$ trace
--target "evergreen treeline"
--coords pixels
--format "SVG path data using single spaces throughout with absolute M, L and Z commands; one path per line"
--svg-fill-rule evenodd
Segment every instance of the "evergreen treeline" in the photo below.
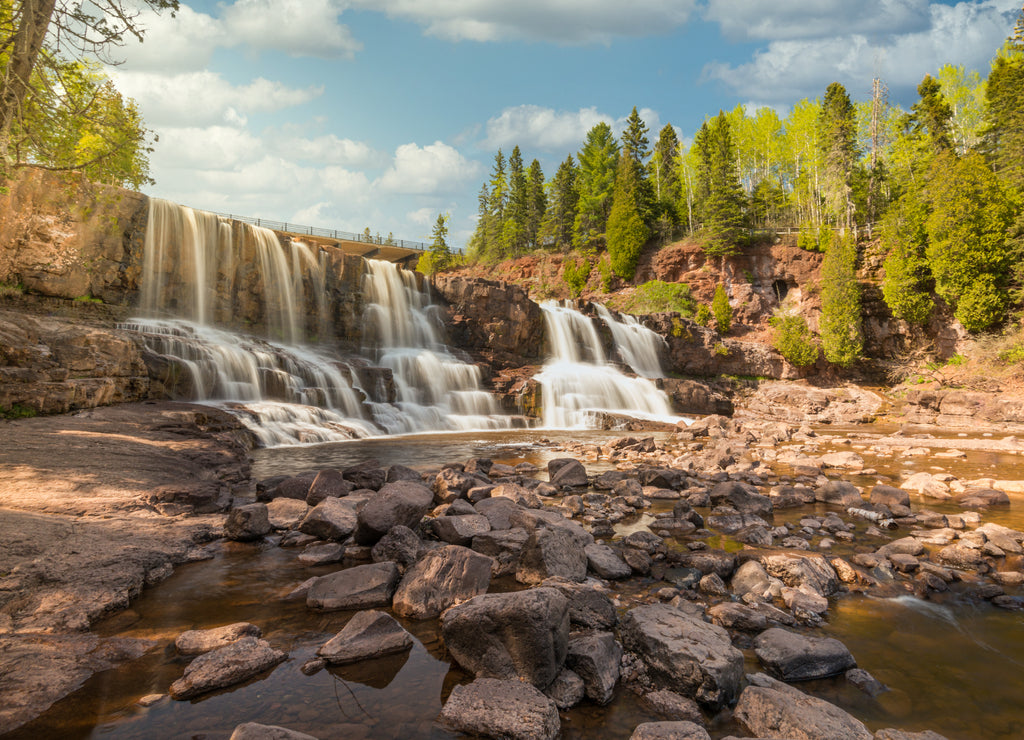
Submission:
M 708 118 L 685 149 L 671 124 L 661 129 L 652 148 L 647 127 L 633 108 L 619 140 L 605 121 L 591 128 L 577 154 L 567 156 L 547 182 L 536 159 L 526 168 L 518 145 L 507 158 L 500 149 L 480 194 L 478 226 L 469 246 L 470 256 L 482 260 L 507 259 L 538 248 L 593 251 L 605 249 L 614 274 L 631 280 L 643 246 L 694 234 L 710 257 L 723 258 L 742 249 L 751 230 L 797 227 L 800 247 L 836 252 L 826 260 L 842 287 L 829 296 L 830 311 L 846 314 L 826 317 L 829 360 L 846 365 L 860 353 L 859 301 L 853 280 L 857 237 L 880 236 L 887 251 L 884 296 L 895 315 L 912 322 L 927 322 L 937 294 L 969 331 L 983 329 L 1004 321 L 1024 283 L 1024 9 L 1012 34 L 997 54 L 987 77 L 947 64 L 918 86 L 919 99 L 908 112 L 889 104 L 884 85 L 876 79 L 870 100 L 854 102 L 840 83 L 831 83 L 819 99 L 799 101 L 784 120 L 770 107 L 748 112 L 741 106 Z

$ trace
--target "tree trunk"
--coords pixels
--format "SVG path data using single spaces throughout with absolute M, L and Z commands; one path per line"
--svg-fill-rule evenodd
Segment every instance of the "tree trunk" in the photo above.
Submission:
M 9 150 L 11 130 L 30 88 L 29 84 L 54 11 L 56 0 L 23 0 L 21 11 L 21 18 L 14 36 L 10 60 L 2 80 L 0 90 L 0 155 L 5 163 L 9 163 L 11 154 Z

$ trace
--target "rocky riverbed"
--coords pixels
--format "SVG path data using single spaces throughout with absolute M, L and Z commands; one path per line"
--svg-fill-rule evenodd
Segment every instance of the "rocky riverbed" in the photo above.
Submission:
M 120 664 L 154 666 L 131 714 L 151 711 L 173 723 L 175 702 L 222 702 L 238 683 L 290 696 L 298 683 L 358 666 L 368 672 L 388 661 L 419 662 L 423 644 L 445 678 L 426 702 L 409 697 L 415 717 L 346 721 L 346 737 L 386 737 L 400 731 L 442 737 L 461 731 L 496 737 L 582 737 L 595 720 L 622 737 L 936 738 L 916 718 L 904 733 L 884 723 L 886 712 L 855 714 L 802 688 L 828 680 L 835 695 L 859 694 L 855 705 L 891 705 L 889 688 L 857 665 L 857 653 L 827 634 L 832 613 L 855 594 L 938 602 L 950 596 L 1011 613 L 1022 607 L 1023 537 L 1012 514 L 1019 489 L 1013 465 L 1024 446 L 1016 439 L 850 427 L 835 433 L 786 422 L 711 416 L 671 433 L 561 443 L 544 464 L 505 464 L 481 457 L 406 466 L 365 461 L 250 482 L 245 442 L 228 419 L 205 407 L 168 404 L 127 406 L 5 425 L 15 443 L 3 450 L 3 625 L 3 731 L 14 730 L 98 671 Z M 167 577 L 178 564 L 227 553 L 250 559 L 249 578 L 275 574 L 273 594 L 251 623 L 211 615 L 182 618 L 199 629 L 183 635 L 88 627 Z M 256 726 L 280 716 L 293 732 L 335 737 L 322 715 L 286 710 L 280 698 L 235 737 L 287 737 Z M 982 735 L 1012 737 L 1021 720 L 1009 713 Z M 204 728 L 225 737 L 234 730 L 207 718 Z M 937 727 L 948 737 L 981 736 L 961 728 Z M 47 732 L 46 715 L 23 732 Z M 276 614 L 289 614 L 289 635 Z M 145 598 L 160 600 L 161 585 Z

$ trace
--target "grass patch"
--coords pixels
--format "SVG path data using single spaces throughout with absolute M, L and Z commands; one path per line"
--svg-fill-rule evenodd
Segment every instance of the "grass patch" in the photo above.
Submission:
M 0 297 L 6 297 L 25 294 L 25 288 L 23 284 L 11 284 L 0 282 Z
M 8 408 L 0 407 L 0 418 L 7 419 L 12 419 L 29 418 L 36 417 L 37 413 L 35 409 L 15 403 Z
M 102 304 L 103 300 L 99 298 L 88 295 L 82 295 L 84 296 L 79 296 L 74 299 L 75 302 L 87 303 L 91 303 Z
M 686 317 L 692 317 L 696 311 L 697 305 L 691 294 L 689 285 L 685 283 L 671 283 L 658 280 L 642 283 L 631 295 L 616 298 L 609 302 L 617 310 L 631 314 L 646 314 L 664 312 L 677 312 Z

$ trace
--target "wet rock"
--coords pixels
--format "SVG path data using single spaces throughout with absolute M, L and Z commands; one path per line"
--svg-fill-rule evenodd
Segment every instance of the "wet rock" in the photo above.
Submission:
M 728 505 L 735 509 L 742 514 L 749 514 L 761 517 L 771 517 L 773 510 L 773 504 L 771 499 L 758 493 L 756 487 L 737 481 L 725 481 L 714 486 L 710 491 L 711 503 L 715 506 Z
M 708 608 L 707 613 L 712 623 L 728 629 L 749 632 L 759 632 L 767 628 L 767 620 L 766 616 L 749 606 L 734 602 L 724 602 Z
M 342 473 L 344 479 L 351 482 L 355 489 L 366 489 L 377 491 L 386 483 L 387 471 L 379 465 L 377 461 L 369 460 L 344 469 Z
M 848 481 L 831 480 L 815 490 L 815 499 L 820 502 L 841 507 L 857 507 L 862 506 L 864 502 L 859 489 Z
M 623 617 L 619 633 L 624 647 L 640 656 L 654 677 L 669 689 L 693 698 L 712 709 L 717 709 L 733 701 L 738 694 L 743 668 L 743 654 L 732 646 L 728 633 L 722 628 L 708 623 L 678 608 L 663 604 L 653 604 L 633 608 Z
M 710 736 L 702 726 L 689 721 L 668 721 L 666 722 L 649 722 L 638 725 L 630 736 L 630 740 L 710 740 Z
M 627 547 L 623 549 L 622 554 L 624 560 L 635 575 L 645 576 L 650 573 L 653 563 L 652 556 L 645 551 Z
M 516 573 L 516 581 L 527 584 L 537 584 L 549 577 L 558 576 L 581 582 L 586 578 L 588 560 L 583 546 L 565 529 L 539 528 L 532 532 L 523 547 Z
M 460 516 L 479 515 L 471 502 L 465 499 L 457 499 L 445 507 L 444 516 Z
M 395 612 L 401 616 L 417 619 L 427 619 L 435 617 L 450 606 L 470 599 L 487 591 L 490 582 L 492 559 L 461 546 L 449 545 L 428 552 L 407 571 L 394 595 L 393 606 Z
M 657 488 L 669 489 L 678 491 L 686 487 L 687 476 L 684 471 L 671 468 L 643 468 L 639 474 L 639 480 L 644 487 L 651 486 Z
M 724 596 L 728 594 L 728 590 L 723 580 L 716 573 L 711 573 L 702 577 L 698 584 L 698 590 L 705 595 L 714 596 Z
M 286 653 L 274 649 L 266 641 L 247 635 L 230 644 L 199 656 L 186 667 L 183 677 L 172 684 L 169 691 L 173 699 L 183 700 L 210 691 L 240 683 L 284 661 L 287 657 Z
M 862 723 L 840 708 L 824 700 L 809 696 L 800 690 L 762 674 L 747 676 L 750 683 L 740 696 L 734 715 L 753 737 L 772 738 L 786 738 L 790 740 L 872 740 L 872 734 Z
M 995 489 L 969 488 L 955 498 L 956 503 L 963 508 L 986 508 L 994 506 L 1010 506 L 1010 501 L 1008 496 L 1005 492 Z
M 709 549 L 676 554 L 675 560 L 682 566 L 696 569 L 705 575 L 714 573 L 724 580 L 731 578 L 736 568 L 736 556 L 721 550 L 713 550 Z
M 465 669 L 477 676 L 510 679 L 521 678 L 539 688 L 546 688 L 562 669 L 568 649 L 569 627 L 569 603 L 565 596 L 555 588 L 535 588 L 518 592 L 485 594 L 453 607 L 442 615 L 441 625 L 444 642 L 455 661 Z
M 560 488 L 586 487 L 589 482 L 586 470 L 580 462 L 573 458 L 559 458 L 548 461 L 548 472 L 550 484 Z
M 857 666 L 856 662 L 846 646 L 836 639 L 797 634 L 781 628 L 773 627 L 760 634 L 754 641 L 755 653 L 768 672 L 783 681 L 793 681 L 810 680 L 837 675 Z
M 493 531 L 475 536 L 471 544 L 473 550 L 492 559 L 491 572 L 493 577 L 515 574 L 523 548 L 530 535 L 523 528 L 517 528 Z
M 745 528 L 752 527 L 761 527 L 766 529 L 770 524 L 761 517 L 751 514 L 742 514 L 738 512 L 720 509 L 716 509 L 714 514 L 708 516 L 706 520 L 708 527 L 726 534 L 734 534 Z
M 311 506 L 315 506 L 327 498 L 335 498 L 347 496 L 355 487 L 353 483 L 345 479 L 340 471 L 331 468 L 321 470 L 311 484 L 306 495 L 306 503 Z
M 267 499 L 288 498 L 305 501 L 308 495 L 309 489 L 316 477 L 315 473 L 283 478 L 274 488 L 267 488 L 266 493 Z
M 533 686 L 518 681 L 480 678 L 467 685 L 458 685 L 454 687 L 438 718 L 441 723 L 453 729 L 473 736 L 506 740 L 556 740 L 560 735 L 560 721 L 556 704 Z
M 761 562 L 768 574 L 778 578 L 786 585 L 795 588 L 805 586 L 821 596 L 827 597 L 835 593 L 839 587 L 839 577 L 824 556 L 812 554 L 802 555 L 787 553 L 762 556 Z
M 771 577 L 758 560 L 749 560 L 740 565 L 731 579 L 731 588 L 733 593 L 741 597 L 745 594 L 750 593 L 762 599 L 772 599 L 780 593 L 782 584 L 779 579 Z
M 548 578 L 542 582 L 541 586 L 558 589 L 568 600 L 571 627 L 589 630 L 611 630 L 618 624 L 618 615 L 614 604 L 607 593 L 588 582 L 578 583 L 562 578 Z
M 189 630 L 179 635 L 175 641 L 175 646 L 178 652 L 183 655 L 199 655 L 232 643 L 246 636 L 258 637 L 262 634 L 260 628 L 253 624 L 245 622 L 239 622 L 215 628 L 203 630 Z
M 620 673 L 620 663 L 622 656 L 622 650 L 611 632 L 595 632 L 570 638 L 566 660 L 566 666 L 576 672 L 584 682 L 586 696 L 599 705 L 604 705 L 611 701 Z
M 798 618 L 815 622 L 828 611 L 828 600 L 805 586 L 799 589 L 790 587 L 782 587 L 781 595 L 786 606 Z
M 396 464 L 387 468 L 385 482 L 388 483 L 403 481 L 408 481 L 422 483 L 422 477 L 420 473 L 412 469 L 405 466 Z
M 491 499 L 505 499 L 513 502 L 519 507 L 531 509 L 539 509 L 542 505 L 540 498 L 536 493 L 521 485 L 509 482 L 498 485 L 491 490 L 490 495 Z
M 317 650 L 317 654 L 331 664 L 345 664 L 382 657 L 410 649 L 414 642 L 413 637 L 391 616 L 383 612 L 372 610 L 358 612 L 352 617 L 342 630 Z
M 271 500 L 267 505 L 268 520 L 274 530 L 291 530 L 296 529 L 309 510 L 309 506 L 303 501 L 285 498 Z
M 434 502 L 439 503 L 450 503 L 459 498 L 464 498 L 470 489 L 480 485 L 482 481 L 473 475 L 451 468 L 445 468 L 438 472 L 432 485 Z
M 316 542 L 306 547 L 298 557 L 298 560 L 305 565 L 321 565 L 341 562 L 345 556 L 346 548 L 342 544 L 335 542 Z
M 521 508 L 510 498 L 501 496 L 484 499 L 474 505 L 476 511 L 487 518 L 492 530 L 507 530 L 514 526 L 512 522 L 513 518 L 517 517 Z
M 977 570 L 985 564 L 984 558 L 980 550 L 971 548 L 961 543 L 955 543 L 940 549 L 935 555 L 937 561 L 946 565 L 963 570 Z
M 908 492 L 902 489 L 882 484 L 877 484 L 871 490 L 869 494 L 869 503 L 883 505 L 889 507 L 895 506 L 909 507 L 910 503 L 910 497 Z
M 622 558 L 617 551 L 606 545 L 591 544 L 584 547 L 589 569 L 599 577 L 609 580 L 615 580 L 627 578 L 632 574 L 631 568 Z
M 395 525 L 374 545 L 371 551 L 371 556 L 374 562 L 392 561 L 404 569 L 415 563 L 419 556 L 422 548 L 422 543 L 417 535 L 410 528 L 403 525 Z
M 898 553 L 889 554 L 889 559 L 896 570 L 902 573 L 912 573 L 917 571 L 920 565 L 919 561 L 911 555 Z
M 230 540 L 242 542 L 256 541 L 260 539 L 271 531 L 266 503 L 254 503 L 235 508 L 230 511 L 224 525 L 224 536 Z
M 879 681 L 866 670 L 859 668 L 852 668 L 845 673 L 846 680 L 853 685 L 869 696 L 874 697 L 879 695 L 888 690 L 886 686 Z
M 318 740 L 314 736 L 275 725 L 266 725 L 252 722 L 248 722 L 236 726 L 229 740 Z
M 699 706 L 694 700 L 671 691 L 665 690 L 659 690 L 642 695 L 641 702 L 657 714 L 667 720 L 692 722 L 703 725 L 705 721 Z
M 877 731 L 874 736 L 874 740 L 947 740 L 946 737 L 932 731 L 928 730 L 920 732 L 908 732 L 890 728 Z
M 469 515 L 439 517 L 431 521 L 432 530 L 439 540 L 453 545 L 470 546 L 474 537 L 489 532 L 491 528 L 488 519 L 482 515 L 473 513 Z
M 551 698 L 560 710 L 565 710 L 576 706 L 585 696 L 585 686 L 582 678 L 572 670 L 564 668 L 549 687 L 545 690 L 545 694 Z
M 355 539 L 359 545 L 373 545 L 395 526 L 400 525 L 415 529 L 431 506 L 433 495 L 426 487 L 418 483 L 407 481 L 400 481 L 386 484 L 358 511 Z
M 347 538 L 355 531 L 357 524 L 357 515 L 355 505 L 346 499 L 331 497 L 323 500 L 309 511 L 298 527 L 299 531 L 324 540 L 342 541 Z
M 382 562 L 345 569 L 316 579 L 309 588 L 306 604 L 310 607 L 325 610 L 360 609 L 390 606 L 399 578 L 399 571 L 397 565 L 391 562 Z
M 901 488 L 921 495 L 926 497 L 944 500 L 952 497 L 947 484 L 940 480 L 930 473 L 924 472 L 920 472 L 912 475 L 901 483 Z

